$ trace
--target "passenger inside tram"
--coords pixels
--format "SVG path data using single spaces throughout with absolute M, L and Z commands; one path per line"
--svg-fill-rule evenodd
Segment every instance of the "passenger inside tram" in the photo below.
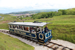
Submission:
M 30 34 L 32 31 L 32 27 L 30 27 Z
M 11 24 L 10 27 L 11 28 L 12 28 Z
M 13 27 L 14 28 L 15 28 L 14 24 Z
M 20 27 L 19 25 L 19 29 L 22 29 L 21 25 Z
M 19 25 L 17 25 L 17 29 L 19 29 Z
M 17 26 L 13 27 L 16 29 L 17 29 Z
M 30 33 L 36 33 L 36 27 L 30 27 Z
M 46 27 L 48 26 L 45 26 L 44 31 L 45 33 L 49 31 L 50 30 Z
M 17 29 L 17 27 L 14 28 Z
M 40 30 L 39 26 L 38 28 L 37 26 L 37 32 L 41 31 Z
M 26 31 L 28 31 L 28 27 L 26 27 Z
M 24 30 L 26 30 L 26 27 L 24 25 Z

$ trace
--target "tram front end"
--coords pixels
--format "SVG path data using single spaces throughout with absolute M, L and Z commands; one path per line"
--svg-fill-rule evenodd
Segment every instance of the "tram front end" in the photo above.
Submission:
M 52 30 L 47 31 L 46 34 L 43 30 L 43 32 L 38 34 L 38 41 L 43 44 L 47 42 L 51 41 L 52 35 Z

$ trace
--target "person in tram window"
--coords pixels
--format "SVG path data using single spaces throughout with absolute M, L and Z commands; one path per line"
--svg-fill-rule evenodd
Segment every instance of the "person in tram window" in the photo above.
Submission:
M 24 31 L 26 29 L 24 25 Z
M 32 33 L 33 32 L 36 30 L 32 29 Z
M 17 30 L 19 28 L 17 24 Z
M 32 27 L 32 32 L 35 32 L 35 27 Z
M 15 28 L 15 26 L 12 27 Z
M 17 29 L 17 27 L 14 28 Z
M 32 31 L 32 27 L 30 27 L 30 34 Z
M 15 26 L 15 29 L 17 29 L 17 26 Z
M 20 30 L 20 25 L 19 28 Z
M 21 29 L 22 31 L 22 27 L 21 25 Z
M 40 30 L 39 26 L 38 28 L 37 26 L 37 32 L 41 31 Z
M 23 26 L 21 26 L 21 27 L 23 31 Z
M 44 31 L 45 33 L 49 31 L 49 28 L 48 30 L 47 25 L 44 29 Z
M 22 26 L 20 26 L 21 31 L 22 30 Z
M 28 27 L 26 28 L 27 30 L 28 32 Z

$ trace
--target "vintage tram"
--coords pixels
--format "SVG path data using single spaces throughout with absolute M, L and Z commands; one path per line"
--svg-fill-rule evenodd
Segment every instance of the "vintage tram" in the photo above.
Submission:
M 46 43 L 46 42 L 51 40 L 52 36 L 51 32 L 53 31 L 51 30 L 47 30 L 45 31 L 44 27 L 49 23 L 43 22 L 12 22 L 8 23 L 9 25 L 9 32 L 13 34 L 17 34 L 21 35 L 25 37 L 28 37 L 37 41 L 40 43 Z

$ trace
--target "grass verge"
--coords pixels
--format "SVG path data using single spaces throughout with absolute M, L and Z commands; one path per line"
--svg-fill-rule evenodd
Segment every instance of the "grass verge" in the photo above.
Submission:
M 34 47 L 31 46 L 24 43 L 17 39 L 4 34 L 0 32 L 0 50 L 34 50 Z

